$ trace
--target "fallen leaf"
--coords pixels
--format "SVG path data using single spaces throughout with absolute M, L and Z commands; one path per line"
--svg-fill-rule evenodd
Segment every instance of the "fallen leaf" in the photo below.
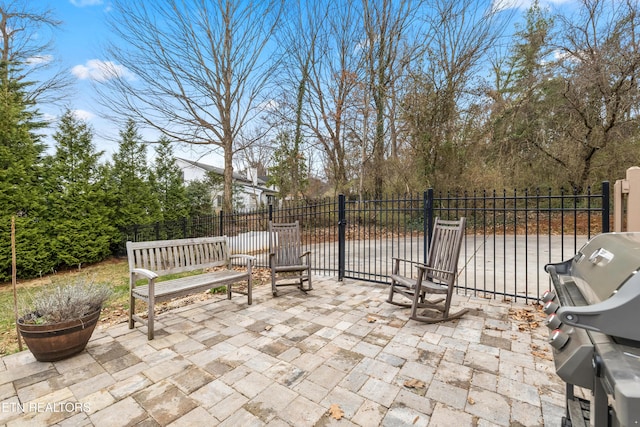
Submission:
M 469 396 L 467 400 L 470 405 L 474 405 L 475 403 L 474 399 L 470 397 Z
M 418 421 L 420 417 L 418 416 L 417 415 L 413 421 L 413 425 L 415 425 Z
M 338 404 L 332 404 L 329 409 L 329 413 L 334 419 L 339 420 L 344 416 L 344 413 Z
M 272 329 L 272 325 L 267 325 L 265 328 L 266 331 L 270 331 Z
M 368 318 L 367 316 L 367 321 L 368 323 L 372 323 L 376 322 L 377 319 L 371 316 L 369 316 Z
M 425 383 L 419 380 L 415 379 L 409 379 L 411 380 L 407 380 L 404 382 L 404 386 L 410 388 L 423 388 L 425 387 Z
M 545 351 L 533 351 L 532 354 L 533 356 L 546 360 L 553 360 L 553 358 Z

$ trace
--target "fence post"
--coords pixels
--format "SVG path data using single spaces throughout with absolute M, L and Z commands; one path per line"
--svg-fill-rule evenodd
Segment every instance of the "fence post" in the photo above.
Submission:
M 610 231 L 610 185 L 608 181 L 603 181 L 602 184 L 602 232 L 605 233 Z
M 270 203 L 268 206 L 268 219 L 269 221 L 273 221 L 273 204 Z
M 428 250 L 430 243 L 430 237 L 433 231 L 433 189 L 431 188 L 424 192 L 423 199 L 423 230 L 424 234 L 423 241 L 423 263 L 427 264 L 428 260 Z
M 634 166 L 626 169 L 626 179 L 616 180 L 614 187 L 614 205 L 613 209 L 614 219 L 614 232 L 627 231 L 640 231 L 640 215 L 637 214 L 640 212 L 640 167 Z
M 338 268 L 338 280 L 341 281 L 345 278 L 345 240 L 346 232 L 345 234 L 346 224 L 346 207 L 345 196 L 341 193 L 338 198 Z
M 223 220 L 223 212 L 224 211 L 220 210 L 219 215 L 219 232 L 220 230 L 219 236 L 223 236 L 224 235 Z

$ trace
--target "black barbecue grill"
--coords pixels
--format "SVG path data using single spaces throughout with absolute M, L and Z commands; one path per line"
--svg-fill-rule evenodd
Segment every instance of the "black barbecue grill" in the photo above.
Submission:
M 640 274 L 636 274 L 640 269 L 640 233 L 604 233 L 589 240 L 572 259 L 559 263 L 546 265 L 545 270 L 550 274 L 554 288 L 543 295 L 544 310 L 549 316 L 546 322 L 551 331 L 550 342 L 553 348 L 556 372 L 566 383 L 567 413 L 562 426 L 627 426 L 640 425 Z M 589 401 L 574 396 L 574 385 L 592 391 Z

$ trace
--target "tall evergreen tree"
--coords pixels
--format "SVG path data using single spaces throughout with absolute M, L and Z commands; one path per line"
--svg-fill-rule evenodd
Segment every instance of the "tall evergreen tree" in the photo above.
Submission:
M 54 266 L 50 261 L 47 241 L 43 236 L 47 227 L 39 219 L 44 195 L 39 181 L 41 174 L 43 147 L 37 130 L 45 126 L 34 106 L 27 98 L 26 89 L 31 83 L 18 80 L 13 76 L 20 75 L 17 65 L 5 60 L 0 60 L 0 232 L 2 236 L 0 247 L 0 280 L 5 281 L 11 277 L 11 260 L 10 231 L 11 217 L 16 216 L 17 270 L 19 276 L 26 277 L 49 271 Z
M 291 135 L 285 131 L 278 134 L 274 143 L 277 147 L 274 152 L 273 166 L 269 168 L 270 177 L 269 182 L 279 189 L 279 196 L 282 198 L 291 197 L 298 200 L 302 195 L 308 186 L 308 175 L 305 157 L 295 140 L 292 140 Z
M 515 185 L 526 185 L 536 179 L 538 185 L 553 185 L 557 174 L 552 170 L 544 170 L 548 165 L 548 148 L 557 138 L 557 129 L 563 127 L 567 119 L 559 113 L 562 103 L 561 94 L 564 86 L 557 76 L 554 62 L 550 60 L 552 53 L 552 40 L 554 21 L 546 9 L 541 8 L 538 1 L 534 1 L 524 16 L 525 20 L 524 25 L 516 31 L 513 45 L 505 68 L 497 72 L 498 89 L 494 94 L 496 103 L 494 107 L 493 133 L 495 140 L 493 150 L 504 174 Z M 529 167 L 523 168 L 523 163 Z
M 99 261 L 110 255 L 110 244 L 114 240 L 116 231 L 112 224 L 109 206 L 104 203 L 105 197 L 102 181 L 104 178 L 101 173 L 99 162 L 102 152 L 97 152 L 93 143 L 93 132 L 85 122 L 76 118 L 71 111 L 67 110 L 62 117 L 57 131 L 53 137 L 56 142 L 56 151 L 49 161 L 48 175 L 48 207 L 52 250 L 58 265 L 74 266 Z
M 204 181 L 196 180 L 188 183 L 186 187 L 186 194 L 189 208 L 188 213 L 189 218 L 198 216 L 211 215 L 213 211 L 212 201 L 211 186 L 208 182 Z
M 149 224 L 160 220 L 160 210 L 158 200 L 153 193 L 149 178 L 146 153 L 146 149 L 134 120 L 130 119 L 126 124 L 124 129 L 120 131 L 119 151 L 113 155 L 113 168 L 111 172 L 113 199 L 115 206 L 115 225 L 120 227 L 138 224 Z
M 155 150 L 156 154 L 153 171 L 149 174 L 153 190 L 159 202 L 161 214 L 164 221 L 169 221 L 184 217 L 188 214 L 187 197 L 182 170 L 177 166 L 170 140 L 163 136 L 159 141 Z

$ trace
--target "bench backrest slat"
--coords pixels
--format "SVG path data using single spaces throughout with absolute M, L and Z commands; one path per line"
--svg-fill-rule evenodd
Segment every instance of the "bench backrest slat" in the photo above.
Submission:
M 127 242 L 127 251 L 130 270 L 136 268 L 143 268 L 153 271 L 159 275 L 164 275 L 221 266 L 228 266 L 229 260 L 229 253 L 226 236 L 212 237 L 141 242 Z

